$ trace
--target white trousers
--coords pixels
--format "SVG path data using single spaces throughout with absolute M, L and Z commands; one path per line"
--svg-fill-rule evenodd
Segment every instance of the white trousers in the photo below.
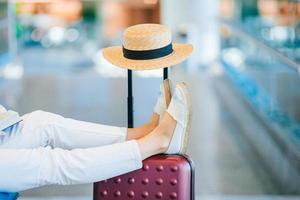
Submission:
M 15 192 L 46 185 L 56 184 L 63 185 L 89 183 L 106 179 L 138 169 L 142 167 L 142 160 L 138 145 L 136 140 L 126 141 L 127 132 L 127 128 L 115 127 L 85 122 L 64 118 L 58 115 L 41 111 L 36 111 L 23 116 L 23 121 L 16 125 L 5 130 L 0 136 L 0 191 Z

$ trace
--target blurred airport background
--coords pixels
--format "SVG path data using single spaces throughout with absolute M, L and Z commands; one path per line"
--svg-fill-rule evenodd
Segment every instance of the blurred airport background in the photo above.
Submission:
M 170 69 L 170 76 L 173 81 L 185 81 L 189 85 L 193 100 L 193 122 L 189 152 L 196 165 L 196 199 L 213 200 L 237 199 L 246 200 L 300 200 L 300 194 L 300 20 L 300 1 L 295 0 L 94 0 L 0 0 L 0 103 L 23 114 L 34 110 L 41 109 L 77 119 L 126 127 L 127 116 L 126 112 L 127 72 L 113 66 L 104 60 L 101 53 L 102 47 L 122 44 L 122 31 L 128 26 L 140 23 L 160 23 L 168 25 L 172 29 L 174 41 L 193 43 L 195 50 L 191 57 L 183 63 Z M 153 109 L 162 77 L 162 70 L 134 72 L 135 126 L 146 121 Z M 46 199 L 52 200 L 75 199 L 92 199 L 92 184 L 71 186 L 52 186 L 21 192 L 21 200 Z

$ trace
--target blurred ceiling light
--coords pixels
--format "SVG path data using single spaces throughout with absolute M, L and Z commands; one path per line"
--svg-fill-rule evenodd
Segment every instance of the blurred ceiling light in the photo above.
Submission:
M 158 1 L 159 0 L 144 0 L 144 4 L 156 4 Z
M 4 78 L 9 79 L 18 79 L 22 78 L 24 72 L 24 68 L 23 68 L 22 64 L 18 63 L 11 63 L 9 64 L 2 69 L 0 73 Z
M 73 28 L 72 28 L 68 30 L 67 30 L 66 34 L 66 38 L 68 42 L 72 42 L 76 41 L 79 37 L 79 31 Z
M 270 39 L 276 41 L 280 41 L 282 42 L 286 40 L 290 37 L 292 37 L 292 35 L 294 32 L 293 30 L 289 30 L 289 28 L 285 26 L 275 26 L 270 29 L 270 36 L 269 34 Z
M 236 69 L 241 70 L 245 67 L 243 65 L 245 62 L 245 56 L 243 52 L 239 49 L 235 47 L 233 47 L 222 51 L 223 59 L 227 62 L 229 63 L 236 68 Z
M 59 44 L 63 42 L 65 34 L 66 29 L 62 27 L 54 27 L 50 29 L 48 35 L 51 42 L 55 44 Z

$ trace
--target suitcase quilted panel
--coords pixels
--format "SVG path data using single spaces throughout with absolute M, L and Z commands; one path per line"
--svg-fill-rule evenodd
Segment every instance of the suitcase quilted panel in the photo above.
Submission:
M 192 172 L 191 163 L 185 157 L 177 155 L 157 155 L 143 161 L 143 168 L 126 174 L 103 181 L 94 184 L 94 200 L 110 200 L 119 199 L 123 200 L 142 199 L 147 199 L 152 200 L 159 199 L 170 200 L 168 199 L 187 200 L 193 199 L 192 184 Z

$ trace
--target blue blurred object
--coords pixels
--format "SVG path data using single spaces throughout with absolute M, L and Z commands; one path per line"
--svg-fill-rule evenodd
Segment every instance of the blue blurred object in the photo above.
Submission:
M 3 66 L 7 64 L 8 62 L 9 64 L 9 54 L 7 53 L 3 54 L 5 53 L 2 54 L 0 51 L 0 66 Z
M 16 200 L 18 198 L 19 194 L 18 193 L 14 193 L 0 192 L 0 200 Z
M 276 99 L 253 80 L 245 74 L 235 69 L 237 68 L 228 63 L 222 58 L 222 63 L 224 67 L 225 72 L 246 98 L 246 99 L 252 106 L 257 112 L 261 114 L 268 119 L 271 124 L 275 124 L 282 128 L 282 129 L 286 131 L 286 137 L 294 137 L 296 142 L 295 147 L 300 150 L 299 146 L 300 142 L 299 137 L 300 128 L 300 124 L 287 112 L 282 109 Z

